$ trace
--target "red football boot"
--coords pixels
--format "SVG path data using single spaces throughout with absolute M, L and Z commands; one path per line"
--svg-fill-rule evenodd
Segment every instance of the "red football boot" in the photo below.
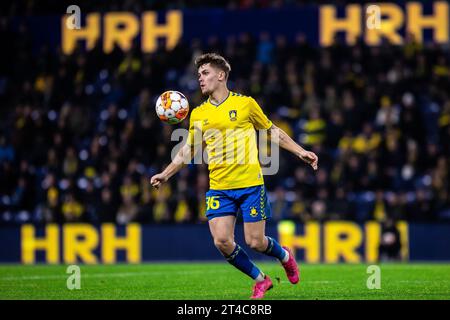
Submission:
M 265 293 L 269 290 L 273 288 L 273 284 L 269 276 L 266 275 L 264 280 L 260 282 L 256 282 L 253 288 L 253 293 L 251 297 L 249 298 L 254 299 L 259 299 L 263 298 Z
M 284 268 L 289 281 L 293 284 L 294 284 L 298 283 L 300 278 L 300 274 L 298 266 L 293 254 L 289 248 L 283 246 L 283 247 L 289 254 L 289 258 L 287 262 L 285 263 L 281 263 Z

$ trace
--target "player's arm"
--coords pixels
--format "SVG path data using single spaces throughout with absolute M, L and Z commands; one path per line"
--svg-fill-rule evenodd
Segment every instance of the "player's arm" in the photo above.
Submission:
M 281 147 L 289 151 L 299 157 L 299 158 L 312 166 L 314 170 L 317 170 L 318 164 L 318 157 L 312 152 L 305 150 L 286 134 L 283 130 L 279 128 L 270 121 L 264 113 L 261 108 L 255 100 L 253 98 L 249 99 L 250 111 L 250 121 L 254 124 L 255 129 L 259 129 L 270 130 L 271 136 L 271 140 L 277 143 Z
M 150 182 L 153 187 L 159 188 L 161 184 L 166 182 L 169 178 L 176 174 L 183 166 L 185 164 L 190 163 L 192 159 L 199 150 L 198 146 L 202 145 L 203 141 L 201 131 L 198 127 L 197 123 L 198 123 L 196 116 L 196 110 L 194 109 L 191 114 L 190 119 L 189 127 L 189 131 L 186 143 L 183 146 L 177 153 L 171 163 L 166 167 L 164 171 L 151 177 Z
M 311 165 L 314 170 L 317 170 L 318 166 L 318 158 L 316 154 L 310 151 L 308 151 L 303 148 L 292 139 L 285 131 L 278 127 L 273 123 L 270 129 L 271 140 L 279 144 L 279 146 L 294 154 L 302 160 L 307 163 Z
M 162 183 L 164 183 L 181 169 L 185 163 L 189 163 L 193 157 L 193 150 L 192 146 L 186 143 L 178 152 L 170 164 L 166 167 L 164 171 L 160 173 L 153 176 L 150 181 L 152 186 L 158 189 Z

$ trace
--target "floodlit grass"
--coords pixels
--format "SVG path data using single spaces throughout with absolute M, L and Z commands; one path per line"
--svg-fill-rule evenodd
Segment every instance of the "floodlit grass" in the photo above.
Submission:
M 205 299 L 220 300 L 248 299 L 251 294 L 252 280 L 225 262 L 217 263 L 154 263 L 135 265 L 80 265 L 81 273 L 81 290 L 69 290 L 66 285 L 69 276 L 64 265 L 36 265 L 32 266 L 14 265 L 0 265 L 0 299 L 81 299 L 85 300 L 102 299 L 189 300 Z M 361 264 L 313 265 L 301 264 L 301 280 L 299 284 L 293 285 L 289 283 L 280 265 L 276 263 L 258 263 L 262 270 L 271 277 L 275 287 L 267 293 L 265 299 L 286 300 L 312 300 L 335 299 L 339 300 L 360 299 L 450 299 L 450 264 L 381 264 L 381 289 L 369 290 L 366 285 L 367 280 L 370 275 L 366 273 L 367 265 Z

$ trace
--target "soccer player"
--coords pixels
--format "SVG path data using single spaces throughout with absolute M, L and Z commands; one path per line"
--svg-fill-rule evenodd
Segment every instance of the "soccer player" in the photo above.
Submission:
M 195 154 L 194 150 L 199 144 L 206 145 L 209 162 L 210 189 L 206 194 L 207 209 L 206 215 L 215 245 L 229 263 L 255 280 L 251 298 L 263 298 L 265 293 L 273 287 L 271 279 L 250 260 L 244 249 L 234 242 L 234 232 L 237 213 L 240 208 L 243 217 L 245 238 L 247 245 L 257 252 L 277 258 L 284 268 L 290 282 L 295 285 L 299 280 L 299 270 L 292 252 L 287 248 L 282 246 L 274 239 L 265 235 L 265 221 L 271 217 L 271 211 L 258 158 L 258 152 L 256 146 L 256 130 L 270 130 L 271 139 L 278 142 L 279 146 L 291 152 L 317 170 L 318 158 L 314 153 L 304 149 L 290 138 L 284 131 L 273 124 L 266 116 L 253 98 L 229 91 L 227 81 L 231 68 L 229 64 L 222 56 L 212 53 L 200 55 L 195 62 L 198 72 L 198 78 L 202 94 L 208 96 L 208 99 L 192 111 L 190 118 L 189 133 L 187 141 L 164 171 L 151 177 L 151 185 L 157 188 L 182 168 L 183 164 L 190 161 Z M 232 137 L 232 155 L 237 153 L 237 158 L 231 157 L 226 139 Z

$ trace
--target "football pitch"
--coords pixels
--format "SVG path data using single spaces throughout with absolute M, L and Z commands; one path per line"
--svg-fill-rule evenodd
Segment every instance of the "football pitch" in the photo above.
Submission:
M 203 299 L 220 300 L 247 300 L 251 293 L 252 280 L 224 262 L 215 263 L 153 263 L 133 265 L 120 264 L 116 265 L 80 265 L 80 289 L 69 290 L 66 283 L 71 274 L 66 273 L 67 265 L 0 265 L 0 299 L 63 299 L 102 300 L 106 299 L 167 300 L 199 300 Z M 280 265 L 276 263 L 258 263 L 262 270 L 271 277 L 275 287 L 266 294 L 265 300 L 323 300 L 327 299 L 348 300 L 373 299 L 450 299 L 450 264 L 380 264 L 380 289 L 368 289 L 367 280 L 372 274 L 367 273 L 367 264 L 337 264 L 333 265 L 315 264 L 300 264 L 301 279 L 299 284 L 293 285 L 289 283 Z

